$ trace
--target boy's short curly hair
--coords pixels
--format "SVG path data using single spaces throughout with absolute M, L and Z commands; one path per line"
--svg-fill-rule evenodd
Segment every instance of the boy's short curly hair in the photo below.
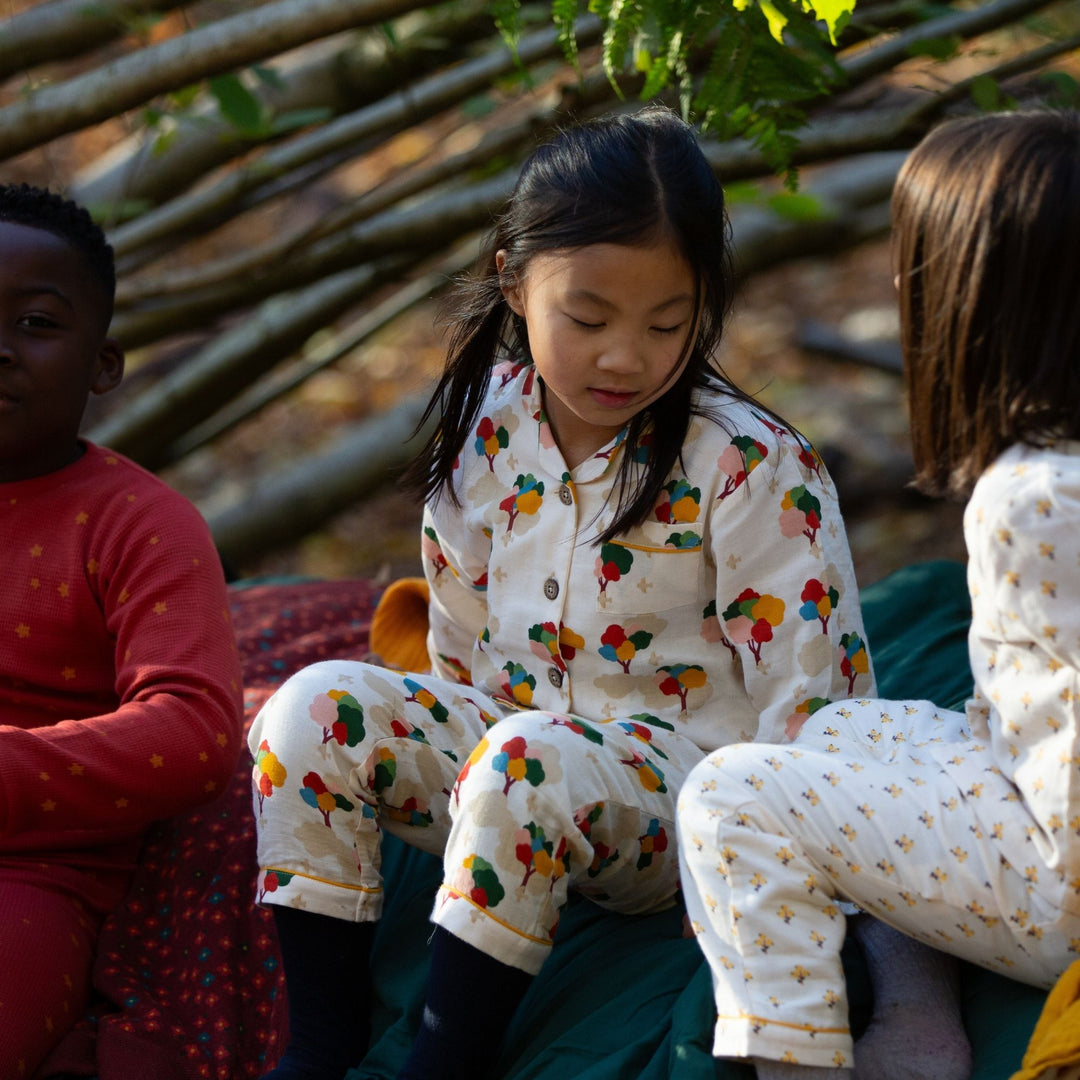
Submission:
M 49 190 L 23 183 L 19 184 L 0 184 L 0 221 L 40 229 L 51 233 L 68 244 L 82 255 L 103 292 L 106 302 L 106 321 L 111 319 L 115 296 L 116 280 L 113 249 L 107 241 L 104 232 L 84 207 Z

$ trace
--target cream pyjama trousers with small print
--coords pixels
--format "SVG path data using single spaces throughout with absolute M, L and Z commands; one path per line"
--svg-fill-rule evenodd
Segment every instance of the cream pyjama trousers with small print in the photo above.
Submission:
M 258 841 L 258 901 L 301 908 L 352 921 L 377 920 L 381 913 L 380 836 L 382 829 L 421 849 L 444 856 L 444 879 L 436 900 L 432 920 L 488 954 L 532 974 L 547 958 L 570 887 L 615 911 L 637 914 L 669 907 L 679 889 L 674 820 L 676 794 L 687 773 L 705 755 L 694 743 L 670 730 L 629 718 L 594 721 L 536 710 L 518 711 L 471 688 L 430 676 L 401 674 L 356 661 L 324 661 L 301 670 L 280 687 L 254 720 L 249 737 Z
M 1048 987 L 1076 956 L 1080 919 L 1064 914 L 1033 890 L 1023 873 L 1004 863 L 992 839 L 981 830 L 962 791 L 926 750 L 929 742 L 957 743 L 965 738 L 965 716 L 937 709 L 929 702 L 853 701 L 821 710 L 808 720 L 795 743 L 782 746 L 742 744 L 715 751 L 692 771 L 679 797 L 678 822 L 682 883 L 693 930 L 711 968 L 717 1009 L 713 1054 L 725 1058 L 759 1057 L 813 1066 L 851 1067 L 853 1053 L 840 951 L 845 933 L 842 899 L 928 944 L 1021 981 Z

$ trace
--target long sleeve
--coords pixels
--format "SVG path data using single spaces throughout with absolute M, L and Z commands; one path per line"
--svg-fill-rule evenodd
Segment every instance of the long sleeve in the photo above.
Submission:
M 242 711 L 239 668 L 220 563 L 202 517 L 185 499 L 125 459 L 90 446 L 81 461 L 56 475 L 6 487 L 5 549 L 11 553 L 0 630 L 0 773 L 0 852 L 61 849 L 107 843 L 139 835 L 149 822 L 195 806 L 218 793 L 231 775 L 241 747 Z
M 715 568 L 715 611 L 710 630 L 720 646 L 728 648 L 741 666 L 742 680 L 756 725 L 743 732 L 744 739 L 781 743 L 794 737 L 807 717 L 823 705 L 855 695 L 872 696 L 875 687 L 848 544 L 835 490 L 814 453 L 786 431 L 774 441 L 756 441 L 743 434 L 733 436 L 716 463 L 724 480 L 713 500 L 710 527 L 711 563 Z

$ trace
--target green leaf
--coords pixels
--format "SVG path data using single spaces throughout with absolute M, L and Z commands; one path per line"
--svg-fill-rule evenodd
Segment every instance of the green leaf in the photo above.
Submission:
M 999 85 L 996 80 L 987 75 L 979 75 L 972 80 L 970 91 L 972 99 L 979 109 L 986 112 L 992 112 L 998 110 L 1001 106 L 1001 93 Z
M 1080 82 L 1064 71 L 1054 70 L 1042 73 L 1037 80 L 1047 88 L 1046 104 L 1055 108 L 1074 108 L 1080 105 Z
M 279 72 L 274 68 L 266 65 L 256 64 L 251 67 L 251 70 L 261 84 L 275 90 L 282 90 L 285 86 L 285 81 Z
M 314 107 L 310 108 L 286 111 L 274 117 L 268 127 L 268 133 L 275 135 L 284 134 L 305 127 L 326 122 L 333 116 L 333 111 L 325 107 Z
M 767 201 L 767 205 L 779 216 L 791 221 L 802 222 L 826 221 L 831 215 L 827 213 L 817 197 L 806 193 L 797 193 L 788 191 L 773 195 Z
M 230 73 L 208 79 L 208 86 L 211 93 L 217 101 L 221 113 L 227 121 L 242 132 L 251 133 L 261 133 L 264 129 L 263 109 L 260 102 L 243 84 L 236 74 Z
M 953 58 L 957 54 L 962 43 L 962 38 L 958 35 L 948 35 L 940 37 L 930 38 L 911 44 L 906 50 L 909 56 L 915 57 L 923 56 L 941 61 Z

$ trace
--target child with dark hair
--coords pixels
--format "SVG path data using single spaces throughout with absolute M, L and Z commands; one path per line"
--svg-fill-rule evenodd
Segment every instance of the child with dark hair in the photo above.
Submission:
M 679 799 L 680 855 L 689 910 L 713 974 L 718 1013 L 713 1051 L 718 1057 L 752 1059 L 763 1077 L 849 1076 L 853 1057 L 840 952 L 845 925 L 837 901 L 850 900 L 885 924 L 963 959 L 1036 986 L 1051 986 L 1080 949 L 1080 306 L 1080 114 L 1048 111 L 980 116 L 944 122 L 915 148 L 901 170 L 893 196 L 894 252 L 917 481 L 929 493 L 968 496 L 964 522 L 973 617 L 968 645 L 975 690 L 963 714 L 923 701 L 856 700 L 824 707 L 807 719 L 792 747 L 730 746 L 714 752 L 691 772 Z M 950 1070 L 950 1050 L 908 1025 L 906 1039 L 876 1040 L 876 1060 L 860 1061 L 860 1043 L 854 1047 L 854 1075 L 934 1080 Z
M 430 592 L 429 673 L 397 673 L 358 662 L 328 661 L 296 673 L 265 706 L 253 724 L 261 901 L 273 904 L 285 968 L 292 1040 L 271 1077 L 340 1077 L 364 1054 L 368 946 L 381 909 L 380 830 L 444 857 L 423 1021 L 403 1078 L 486 1077 L 493 1066 L 507 1022 L 550 951 L 571 888 L 612 911 L 644 914 L 677 902 L 673 801 L 687 771 L 714 747 L 745 738 L 780 742 L 814 708 L 873 687 L 851 559 L 834 489 L 816 453 L 791 427 L 730 384 L 715 360 L 729 297 L 727 225 L 722 191 L 689 126 L 665 109 L 653 108 L 569 128 L 530 157 L 476 273 L 453 295 L 448 363 L 430 406 L 440 422 L 409 475 L 427 501 L 421 548 Z
M 95 941 L 103 919 L 122 897 L 148 823 L 203 803 L 224 788 L 241 748 L 240 670 L 230 625 L 223 573 L 205 522 L 187 500 L 126 458 L 78 438 L 87 396 L 111 391 L 122 379 L 124 359 L 119 343 L 107 336 L 115 289 L 112 251 L 87 211 L 49 191 L 22 185 L 0 186 L 0 539 L 5 561 L 0 599 L 0 998 L 0 1075 L 29 1077 L 84 1010 L 89 997 Z

